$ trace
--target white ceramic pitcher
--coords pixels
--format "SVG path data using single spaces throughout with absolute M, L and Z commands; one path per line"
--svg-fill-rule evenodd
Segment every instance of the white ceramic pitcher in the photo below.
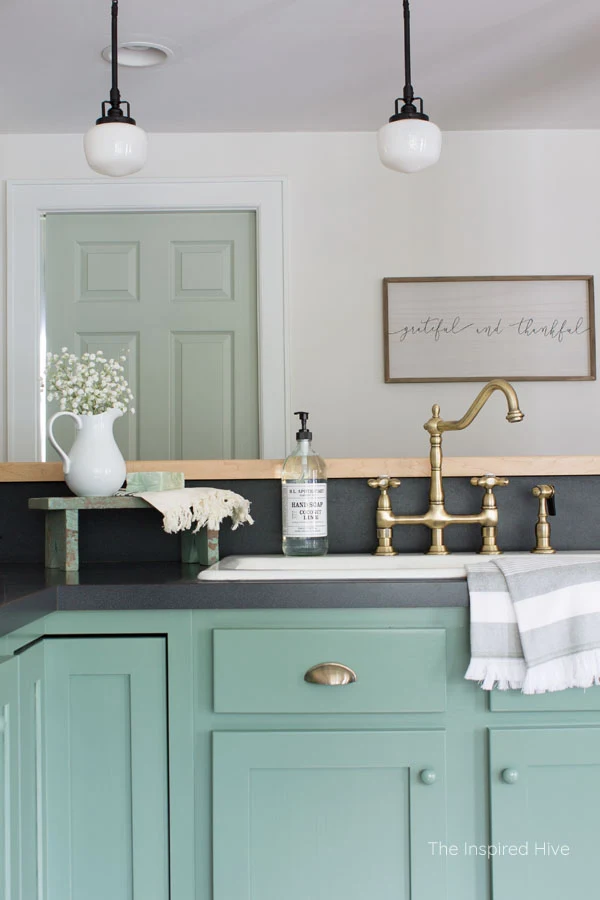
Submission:
M 48 425 L 48 433 L 50 442 L 62 458 L 65 481 L 72 492 L 78 496 L 111 496 L 121 487 L 126 477 L 126 464 L 113 436 L 113 423 L 124 413 L 119 408 L 112 408 L 100 414 L 92 415 L 80 415 L 72 412 L 62 411 L 52 415 Z M 75 440 L 68 455 L 59 445 L 53 435 L 53 424 L 61 416 L 70 416 L 75 422 L 77 430 Z

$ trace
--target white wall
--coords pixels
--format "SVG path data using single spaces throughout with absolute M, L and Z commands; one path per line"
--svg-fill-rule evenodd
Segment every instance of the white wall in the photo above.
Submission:
M 381 279 L 386 276 L 576 274 L 600 275 L 600 131 L 446 133 L 440 164 L 416 176 L 405 176 L 384 170 L 377 158 L 373 134 L 288 134 L 152 135 L 145 177 L 283 175 L 289 178 L 289 279 L 292 408 L 309 409 L 317 449 L 326 456 L 422 456 L 428 451 L 423 426 L 433 402 L 439 402 L 447 419 L 461 416 L 480 387 L 474 384 L 383 384 Z M 446 436 L 447 455 L 600 454 L 600 385 L 596 382 L 517 383 L 525 421 L 516 427 L 507 425 L 502 396 L 496 395 L 468 431 Z M 77 135 L 0 135 L 0 179 L 90 177 Z

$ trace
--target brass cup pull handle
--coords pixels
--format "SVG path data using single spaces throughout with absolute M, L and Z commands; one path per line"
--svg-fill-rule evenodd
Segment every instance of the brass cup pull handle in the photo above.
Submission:
M 324 662 L 316 665 L 310 668 L 304 675 L 304 680 L 311 684 L 331 686 L 340 686 L 356 682 L 357 678 L 356 673 L 350 668 L 343 664 L 335 662 Z

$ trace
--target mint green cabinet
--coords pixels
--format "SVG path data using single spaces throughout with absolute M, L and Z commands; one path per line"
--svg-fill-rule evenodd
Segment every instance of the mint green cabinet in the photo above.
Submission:
M 567 896 L 588 897 L 597 896 L 600 871 L 598 856 L 598 805 L 600 801 L 600 727 L 566 727 L 492 729 L 490 735 L 490 773 L 492 841 L 498 848 L 492 862 L 494 900 L 528 900 L 532 897 L 542 897 L 546 900 L 562 900 Z
M 596 821 L 600 795 L 600 688 L 540 698 L 485 692 L 463 678 L 468 661 L 468 616 L 463 609 L 235 609 L 54 613 L 4 644 L 21 651 L 0 669 L 0 900 L 364 900 L 522 900 L 596 896 L 600 877 Z M 341 686 L 306 683 L 305 673 L 320 663 L 337 661 L 354 670 L 358 681 Z M 528 843 L 528 855 L 511 854 L 510 847 Z
M 445 859 L 429 854 L 430 824 L 446 822 L 445 741 L 442 731 L 355 732 L 351 731 L 283 732 L 218 732 L 213 735 L 214 900 L 307 900 L 360 900 L 373 895 L 379 900 L 441 900 L 446 896 Z
M 78 637 L 42 640 L 19 655 L 21 738 L 22 896 L 24 900 L 160 900 L 169 898 L 166 663 L 164 638 L 135 638 Z
M 13 658 L 0 664 L 0 900 L 18 900 L 19 895 L 18 834 L 18 810 L 19 780 L 18 761 L 19 757 L 18 736 L 18 661 Z

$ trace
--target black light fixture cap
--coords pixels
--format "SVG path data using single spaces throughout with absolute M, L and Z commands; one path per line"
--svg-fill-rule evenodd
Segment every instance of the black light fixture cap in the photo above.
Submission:
M 112 116 L 102 116 L 97 119 L 95 124 L 98 125 L 108 123 L 127 124 L 136 125 L 136 120 L 130 117 L 124 116 L 119 117 L 114 115 Z
M 395 113 L 390 117 L 389 122 L 410 119 L 417 119 L 425 121 L 429 121 L 429 116 L 423 112 L 423 103 L 422 98 L 418 97 L 411 98 L 419 101 L 419 109 L 418 111 L 413 102 L 407 102 L 406 98 L 402 97 L 395 100 Z M 401 102 L 403 104 L 400 109 Z
M 110 105 L 112 101 L 104 101 L 102 105 L 102 115 L 96 121 L 97 125 L 108 123 L 119 123 L 136 125 L 136 120 L 130 116 L 130 106 L 128 101 L 124 101 L 118 100 L 119 104 L 124 104 L 127 109 L 127 115 L 124 114 L 120 106 Z

